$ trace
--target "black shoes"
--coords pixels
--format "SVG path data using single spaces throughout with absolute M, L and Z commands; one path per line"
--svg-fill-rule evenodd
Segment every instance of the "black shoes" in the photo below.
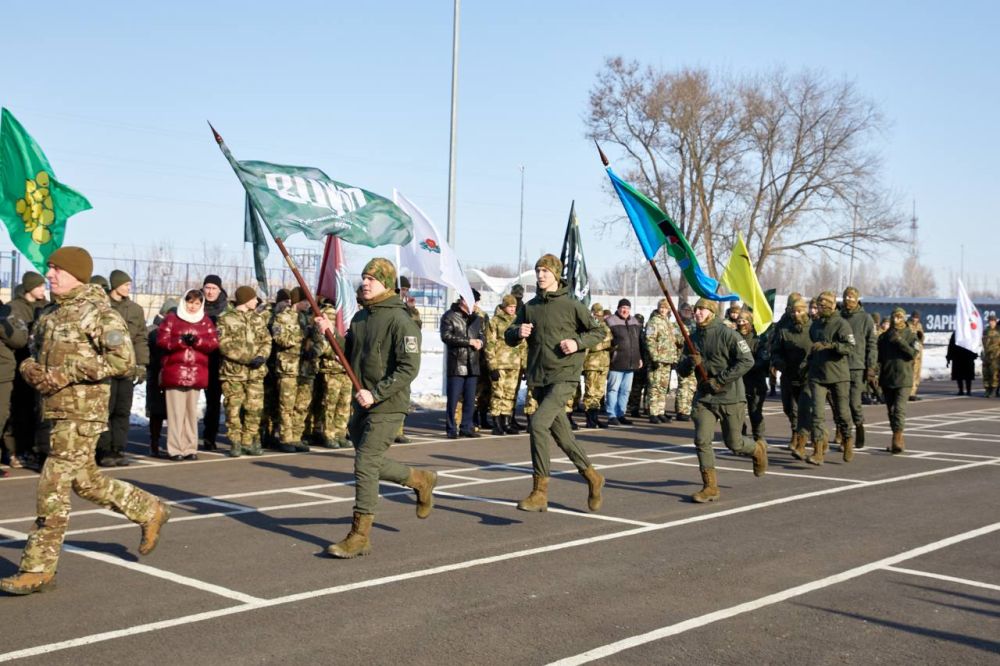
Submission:
M 692 420 L 689 414 L 679 414 L 675 417 L 678 422 L 683 422 Z
M 610 417 L 607 422 L 607 426 L 611 427 L 612 426 L 618 426 L 622 424 L 620 420 L 616 417 Z
M 479 438 L 482 436 L 479 432 L 473 431 L 460 431 L 458 436 L 462 438 Z

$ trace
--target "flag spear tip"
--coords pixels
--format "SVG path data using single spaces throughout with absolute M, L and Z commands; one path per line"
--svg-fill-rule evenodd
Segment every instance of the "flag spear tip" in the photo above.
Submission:
M 605 167 L 609 167 L 609 162 L 606 156 L 603 151 L 600 147 L 596 139 L 594 141 L 599 153 L 602 162 Z
M 224 142 L 221 136 L 215 129 L 212 125 L 210 121 L 206 121 L 209 125 L 210 129 L 211 129 L 216 141 L 221 145 Z

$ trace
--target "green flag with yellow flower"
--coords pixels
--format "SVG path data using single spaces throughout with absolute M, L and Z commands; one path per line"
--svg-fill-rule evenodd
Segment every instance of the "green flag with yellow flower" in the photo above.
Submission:
M 39 271 L 46 273 L 48 256 L 63 244 L 66 221 L 72 215 L 91 208 L 89 201 L 77 192 L 57 181 L 48 161 L 40 147 L 5 107 L 0 114 L 0 217 L 8 229 L 12 242 Z

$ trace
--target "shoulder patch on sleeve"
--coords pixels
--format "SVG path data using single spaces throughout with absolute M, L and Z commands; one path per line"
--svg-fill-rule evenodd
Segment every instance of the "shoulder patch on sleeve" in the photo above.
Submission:
M 854 335 L 853 334 L 849 334 L 848 336 L 848 340 L 851 345 L 856 345 L 856 340 Z
M 116 329 L 111 329 L 105 331 L 101 339 L 103 346 L 107 349 L 115 349 L 121 346 L 126 340 L 124 333 L 120 330 Z
M 740 352 L 744 354 L 750 355 L 751 353 L 749 346 L 745 340 L 738 340 L 737 346 Z
M 407 353 L 417 353 L 419 349 L 416 336 L 404 336 L 404 351 Z

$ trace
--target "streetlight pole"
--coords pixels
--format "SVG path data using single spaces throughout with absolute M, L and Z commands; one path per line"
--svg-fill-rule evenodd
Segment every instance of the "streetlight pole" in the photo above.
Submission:
M 517 268 L 517 272 L 518 282 L 523 269 L 523 233 L 524 211 L 524 196 L 525 168 L 523 164 L 520 167 L 521 178 L 520 201 L 520 217 L 519 238 Z

